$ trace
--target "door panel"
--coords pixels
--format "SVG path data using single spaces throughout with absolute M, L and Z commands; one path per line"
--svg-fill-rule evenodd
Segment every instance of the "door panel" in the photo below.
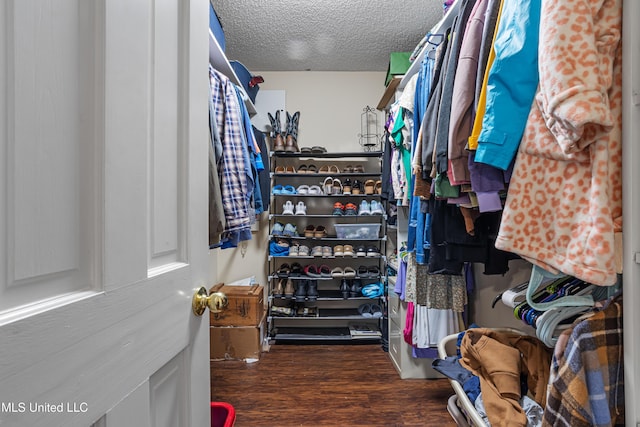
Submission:
M 17 0 L 0 2 L 0 228 L 5 237 L 0 242 L 0 426 L 102 426 L 209 425 L 208 316 L 196 317 L 191 313 L 191 298 L 196 288 L 213 283 L 208 275 L 207 212 L 208 201 L 207 4 L 206 0 L 91 0 Z
M 188 395 L 185 382 L 185 371 L 184 360 L 181 353 L 169 362 L 150 377 L 151 425 L 158 427 L 171 427 L 185 425 L 187 424 L 186 409 L 187 404 L 186 399 Z
M 149 386 L 148 382 L 144 382 L 127 396 L 113 408 L 92 427 L 124 426 L 129 425 L 143 427 L 151 427 L 151 413 L 138 411 L 135 409 L 141 407 L 146 407 L 150 401 L 149 390 Z
M 93 40 L 93 35 L 86 26 L 78 25 L 78 21 L 89 16 L 94 10 L 78 0 L 63 0 L 55 5 L 33 0 L 4 2 L 1 6 L 5 24 L 1 30 L 0 56 L 4 57 L 0 73 L 1 91 L 0 103 L 3 150 L 0 154 L 0 163 L 3 173 L 3 203 L 0 207 L 2 235 L 8 237 L 1 241 L 4 279 L 0 284 L 0 311 L 23 305 L 46 300 L 77 291 L 98 288 L 93 272 L 96 267 L 94 255 L 99 244 L 92 231 L 95 227 L 95 191 L 83 191 L 87 188 L 95 190 L 98 184 L 97 179 L 81 160 L 93 158 L 97 142 L 93 139 L 85 117 L 93 111 L 95 100 L 90 91 L 84 98 L 80 95 L 95 78 L 82 72 L 92 68 L 86 65 L 93 56 L 79 40 Z M 54 14 L 60 18 L 55 20 L 43 19 Z M 33 55 L 36 48 L 43 56 Z
M 151 213 L 152 224 L 151 228 L 150 267 L 157 267 L 167 263 L 183 261 L 184 252 L 183 248 L 185 224 L 180 200 L 184 200 L 184 155 L 177 143 L 184 134 L 184 124 L 179 113 L 185 109 L 180 96 L 180 76 L 183 72 L 179 54 L 186 48 L 180 38 L 183 16 L 177 0 L 153 0 L 152 4 L 154 20 L 153 35 L 153 46 L 164 46 L 164 49 L 152 49 L 152 57 L 158 66 L 152 77 L 154 92 L 152 102 L 154 111 L 152 129 L 151 166 L 152 164 Z

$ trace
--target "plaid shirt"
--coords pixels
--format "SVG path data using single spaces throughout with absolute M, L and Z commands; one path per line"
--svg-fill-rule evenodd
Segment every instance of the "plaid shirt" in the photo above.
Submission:
M 223 151 L 218 168 L 220 179 L 223 205 L 226 222 L 225 232 L 231 232 L 249 229 L 251 220 L 250 213 L 250 204 L 247 196 L 248 182 L 246 159 L 245 153 L 247 149 L 243 134 L 243 129 L 238 101 L 235 89 L 229 79 L 210 67 L 209 71 L 210 75 L 211 89 L 217 127 Z
M 547 403 L 544 415 L 543 426 L 594 427 L 624 425 L 623 354 L 622 299 L 611 302 L 606 308 L 576 325 L 573 330 L 563 354 L 558 357 L 554 356 L 552 361 Z

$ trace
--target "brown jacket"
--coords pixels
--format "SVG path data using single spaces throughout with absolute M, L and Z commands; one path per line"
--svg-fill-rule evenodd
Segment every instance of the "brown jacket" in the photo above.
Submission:
M 534 337 L 481 328 L 467 330 L 461 342 L 461 365 L 479 377 L 485 409 L 492 427 L 511 426 L 527 426 L 527 418 L 519 402 L 521 397 L 521 375 L 526 376 L 528 389 L 534 400 L 544 408 L 552 353 L 541 341 Z

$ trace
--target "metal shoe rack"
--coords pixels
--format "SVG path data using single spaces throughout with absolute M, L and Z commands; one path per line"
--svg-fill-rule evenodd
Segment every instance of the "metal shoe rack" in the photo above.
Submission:
M 288 253 L 275 254 L 270 250 L 268 256 L 269 275 L 268 326 L 270 337 L 276 341 L 321 341 L 356 342 L 381 339 L 382 323 L 386 317 L 385 297 L 386 247 L 386 205 L 374 187 L 374 194 L 365 194 L 364 183 L 369 180 L 381 181 L 382 152 L 348 152 L 338 153 L 316 152 L 271 152 L 271 178 L 272 198 L 269 219 L 269 232 L 270 246 L 279 242 L 284 246 L 299 248 L 305 246 L 309 248 L 309 255 L 299 255 L 295 249 Z M 301 194 L 290 194 L 292 189 L 317 185 L 322 189 L 327 178 L 338 179 L 342 185 L 349 179 L 353 185 L 356 180 L 363 184 L 361 194 L 327 194 L 323 191 Z M 382 213 L 373 215 L 334 215 L 334 205 L 337 201 L 343 204 L 352 203 L 359 208 L 363 200 L 381 204 Z M 336 247 L 351 245 L 355 255 L 358 247 L 372 250 L 364 256 L 344 256 L 334 254 Z M 283 214 L 283 206 L 289 200 L 295 207 L 301 201 L 306 207 L 306 214 Z M 377 284 L 381 284 L 382 294 L 373 298 L 364 295 L 357 287 Z M 324 265 L 325 277 L 311 277 L 303 271 L 309 264 L 317 269 Z M 353 278 L 346 278 L 349 294 L 344 293 L 343 277 L 334 277 L 350 267 L 356 272 Z M 295 226 L 297 236 L 280 236 L 283 225 L 288 232 Z M 280 295 L 289 280 L 289 291 L 294 290 L 294 295 Z M 301 267 L 302 273 L 290 272 L 296 263 Z M 305 237 L 305 229 L 308 236 L 312 230 L 321 230 L 310 237 Z M 316 251 L 316 257 L 312 252 L 314 247 L 322 247 L 324 251 Z M 367 329 L 380 332 L 368 335 Z M 374 236 L 363 231 L 377 231 Z M 362 335 L 356 337 L 356 326 Z M 327 277 L 328 270 L 336 273 Z M 313 267 L 310 274 L 316 276 Z

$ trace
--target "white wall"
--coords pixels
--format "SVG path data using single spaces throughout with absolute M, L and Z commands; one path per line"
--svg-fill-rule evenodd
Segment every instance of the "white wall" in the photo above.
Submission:
M 286 107 L 290 114 L 300 110 L 300 121 L 298 142 L 299 146 L 324 146 L 330 152 L 362 151 L 359 141 L 361 115 L 365 106 L 376 107 L 384 91 L 385 72 L 263 72 L 253 71 L 254 74 L 262 75 L 265 81 L 260 86 L 261 90 L 284 90 L 286 94 Z M 212 268 L 219 282 L 229 283 L 250 276 L 256 276 L 258 283 L 265 284 L 268 273 L 267 259 L 268 249 L 268 215 L 263 214 L 259 223 L 259 231 L 253 233 L 253 239 L 237 249 L 212 250 Z M 378 123 L 381 133 L 383 116 L 379 113 Z
M 324 146 L 331 152 L 361 151 L 359 140 L 361 115 L 366 105 L 375 108 L 385 89 L 384 84 L 386 73 L 382 72 L 253 72 L 263 76 L 265 82 L 260 85 L 261 90 L 284 90 L 286 94 L 286 107 L 290 114 L 300 110 L 300 121 L 298 141 L 299 147 Z M 378 114 L 378 125 L 381 130 L 383 115 Z

